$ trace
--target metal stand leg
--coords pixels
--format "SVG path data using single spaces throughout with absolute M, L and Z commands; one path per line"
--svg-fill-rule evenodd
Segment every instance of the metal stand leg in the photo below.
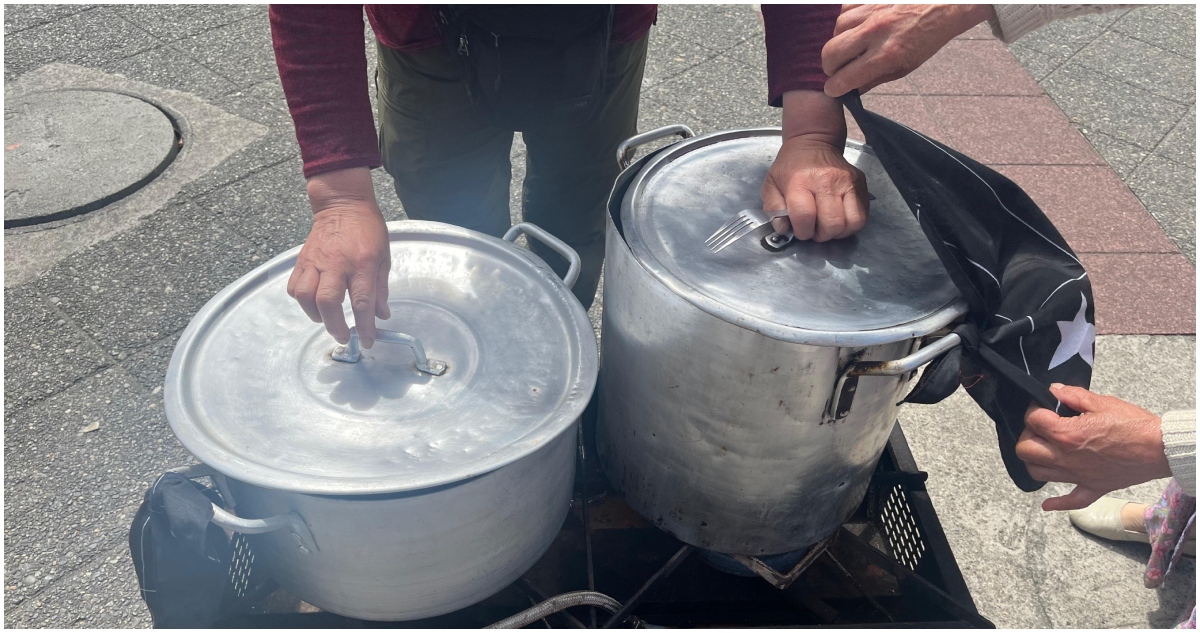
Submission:
M 607 629 L 612 628 L 626 619 L 638 605 L 647 593 L 651 589 L 660 581 L 667 577 L 690 555 L 694 548 L 690 545 L 685 545 L 670 558 L 667 563 L 652 576 L 642 586 L 624 605 L 624 606 L 605 623 L 602 628 Z

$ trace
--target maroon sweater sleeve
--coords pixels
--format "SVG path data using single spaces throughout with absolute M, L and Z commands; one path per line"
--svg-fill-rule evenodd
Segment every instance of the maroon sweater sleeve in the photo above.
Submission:
M 271 5 L 270 20 L 277 65 L 303 158 L 303 171 L 306 178 L 325 172 L 354 167 L 379 167 L 381 163 L 369 97 L 362 5 Z
M 769 94 L 769 105 L 781 108 L 783 93 L 794 90 L 807 90 L 822 91 L 827 77 L 822 70 L 821 52 L 824 45 L 832 36 L 841 5 L 784 5 L 762 4 L 765 29 Z

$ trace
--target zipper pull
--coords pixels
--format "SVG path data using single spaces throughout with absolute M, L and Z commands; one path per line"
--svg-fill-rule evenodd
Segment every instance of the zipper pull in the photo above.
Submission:
M 458 51 L 458 55 L 469 57 L 468 39 L 465 34 L 460 35 L 460 39 Z

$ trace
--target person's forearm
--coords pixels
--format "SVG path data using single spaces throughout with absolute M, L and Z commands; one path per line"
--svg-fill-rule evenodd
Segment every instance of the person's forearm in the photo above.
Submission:
M 842 5 L 785 5 L 765 4 L 761 7 L 764 24 L 768 79 L 768 104 L 780 108 L 783 94 L 792 91 L 821 91 L 827 78 L 821 66 L 821 50 L 832 34 Z
M 379 213 L 369 169 L 365 167 L 359 167 L 320 173 L 308 179 L 307 190 L 314 215 L 331 208 Z
M 783 137 L 785 141 L 800 136 L 811 139 L 826 142 L 835 147 L 844 145 L 846 137 L 846 124 L 841 103 L 820 91 L 810 90 L 795 90 L 783 93 Z
M 270 12 L 273 45 L 281 82 L 294 124 L 304 163 L 304 175 L 309 178 L 320 173 L 356 167 L 375 167 L 381 164 L 370 102 L 361 5 L 271 5 Z

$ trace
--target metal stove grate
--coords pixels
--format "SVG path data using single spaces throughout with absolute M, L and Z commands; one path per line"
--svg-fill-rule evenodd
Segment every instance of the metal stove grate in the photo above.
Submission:
M 911 570 L 916 570 L 926 550 L 925 540 L 908 502 L 907 495 L 899 484 L 891 488 L 880 512 L 882 526 L 891 550 L 895 558 Z
M 690 556 L 691 550 L 666 533 L 631 518 L 632 510 L 604 494 L 569 515 L 558 538 L 541 560 L 516 583 L 470 607 L 435 618 L 402 623 L 406 626 L 478 628 L 527 612 L 528 605 L 582 593 L 607 596 L 621 607 L 615 616 L 601 609 L 594 616 L 584 602 L 554 615 L 542 614 L 532 622 L 555 626 L 598 627 L 603 625 L 697 627 L 770 626 L 957 627 L 994 627 L 978 614 L 925 489 L 926 474 L 918 471 L 898 424 L 873 476 L 867 495 L 855 516 L 827 541 L 828 548 L 782 587 L 774 579 L 748 578 L 725 574 Z M 245 594 L 216 627 L 333 628 L 394 627 L 396 623 L 367 622 L 323 612 L 304 611 L 298 598 L 275 586 L 262 559 L 257 566 L 246 537 L 238 537 L 230 577 L 234 591 Z M 580 498 L 594 499 L 586 493 L 604 488 L 586 477 L 590 463 L 581 456 Z M 591 514 L 598 507 L 604 519 L 593 522 Z
M 233 554 L 229 570 L 229 577 L 235 595 L 239 598 L 244 598 L 250 587 L 250 582 L 253 572 L 253 566 L 255 559 L 254 553 L 246 536 L 237 532 L 232 539 Z

